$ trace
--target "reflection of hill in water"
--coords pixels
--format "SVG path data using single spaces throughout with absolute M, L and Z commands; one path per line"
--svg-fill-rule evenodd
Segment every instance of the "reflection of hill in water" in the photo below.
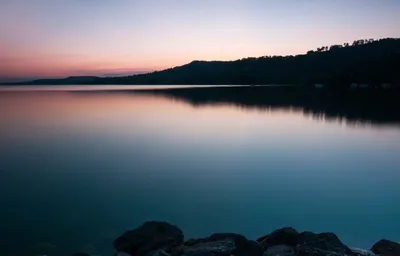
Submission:
M 162 95 L 171 98 L 182 100 L 188 102 L 194 106 L 222 104 L 234 105 L 241 108 L 252 108 L 267 111 L 272 111 L 280 109 L 290 110 L 295 112 L 301 111 L 306 115 L 319 120 L 331 121 L 344 121 L 350 124 L 383 124 L 400 127 L 400 92 L 398 89 L 386 90 L 378 90 L 374 89 L 359 91 L 349 91 L 341 93 L 335 93 L 323 90 L 316 90 L 312 88 L 300 87 L 278 87 L 274 88 L 268 87 L 215 87 L 211 88 L 189 88 L 149 90 L 135 91 L 135 93 L 144 94 Z

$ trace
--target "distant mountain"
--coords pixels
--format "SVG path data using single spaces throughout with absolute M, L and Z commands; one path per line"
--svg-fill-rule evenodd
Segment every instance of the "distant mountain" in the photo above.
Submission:
M 351 44 L 324 46 L 305 54 L 294 56 L 267 56 L 256 58 L 247 58 L 234 61 L 194 61 L 185 65 L 152 73 L 121 77 L 100 78 L 96 77 L 87 77 L 83 79 L 37 80 L 26 84 L 140 84 L 155 85 L 160 84 L 215 85 L 219 84 L 230 85 L 287 84 L 309 84 L 320 83 L 330 85 L 346 85 L 354 83 L 376 84 L 387 83 L 400 84 L 400 39 L 389 39 L 375 40 L 357 40 Z
M 71 77 L 60 79 L 39 79 L 31 81 L 25 82 L 14 83 L 14 84 L 21 85 L 65 85 L 84 84 L 88 84 L 92 83 L 98 79 L 99 79 L 99 77 L 91 76 L 71 76 Z

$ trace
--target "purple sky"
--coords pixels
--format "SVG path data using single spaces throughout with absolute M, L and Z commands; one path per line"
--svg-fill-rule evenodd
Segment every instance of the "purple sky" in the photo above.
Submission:
M 251 56 L 299 54 L 321 46 L 354 41 L 356 39 L 369 38 L 400 37 L 400 0 L 221 0 L 46 0 L 0 0 L 0 80 L 45 77 L 60 77 L 75 75 L 129 74 L 139 72 L 162 69 L 184 64 L 194 60 L 231 60 Z

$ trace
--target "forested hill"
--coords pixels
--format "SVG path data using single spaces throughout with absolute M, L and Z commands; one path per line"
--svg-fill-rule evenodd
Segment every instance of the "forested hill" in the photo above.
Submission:
M 87 84 L 185 84 L 189 85 L 202 84 L 246 85 L 279 84 L 310 84 L 319 83 L 335 85 L 347 85 L 351 83 L 359 83 L 374 84 L 387 83 L 400 84 L 400 39 L 387 39 L 371 40 L 357 40 L 350 44 L 327 46 L 320 47 L 303 55 L 291 56 L 267 56 L 256 58 L 249 58 L 233 61 L 194 61 L 186 65 L 151 73 L 124 77 L 106 78 L 95 78 Z

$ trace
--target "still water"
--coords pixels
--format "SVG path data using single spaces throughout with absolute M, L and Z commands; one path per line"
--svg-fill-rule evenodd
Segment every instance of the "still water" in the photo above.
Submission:
M 217 232 L 236 232 L 255 239 L 279 227 L 292 226 L 300 231 L 334 232 L 348 245 L 367 248 L 381 238 L 400 241 L 400 127 L 392 125 L 357 124 L 307 115 L 300 109 L 243 107 L 232 104 L 192 104 L 184 99 L 125 91 L 110 93 L 81 93 L 66 88 L 56 91 L 0 91 L 0 255 L 69 255 L 73 252 L 84 251 L 97 255 L 112 255 L 111 243 L 121 232 L 135 227 L 146 220 L 161 220 L 170 222 L 182 228 L 187 238 L 204 236 Z

